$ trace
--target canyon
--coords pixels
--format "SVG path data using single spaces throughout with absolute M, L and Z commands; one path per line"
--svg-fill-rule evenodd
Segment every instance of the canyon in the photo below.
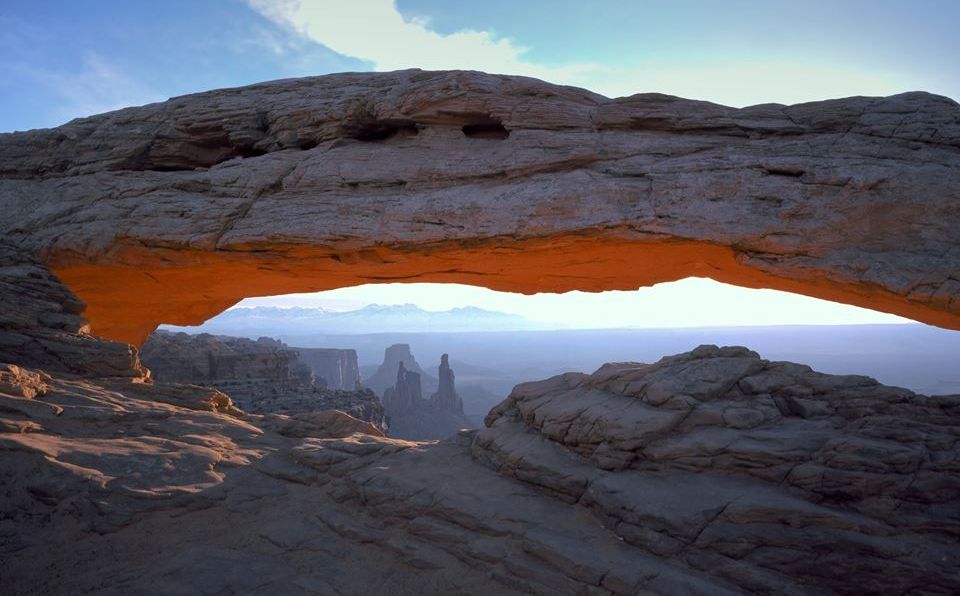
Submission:
M 699 275 L 746 286 L 775 288 L 866 306 L 957 330 L 960 320 L 960 106 L 926 93 L 735 109 L 651 93 L 616 99 L 525 78 L 466 72 L 401 71 L 294 79 L 200 94 L 74 121 L 56 129 L 0 135 L 0 387 L 0 544 L 4 589 L 17 593 L 551 594 L 954 593 L 960 589 L 960 395 L 924 396 L 858 375 L 826 375 L 801 364 L 767 360 L 745 347 L 704 345 L 650 363 L 622 362 L 518 385 L 476 428 L 433 442 L 390 438 L 376 425 L 336 409 L 244 410 L 210 379 L 239 374 L 211 345 L 187 357 L 201 377 L 163 381 L 163 352 L 154 376 L 138 348 L 159 323 L 196 324 L 247 296 L 308 291 L 376 281 L 458 281 L 519 292 L 616 289 Z M 304 383 L 284 345 L 262 341 L 261 378 Z M 456 404 L 453 376 L 445 359 L 438 370 L 436 403 Z
M 387 426 L 384 410 L 377 396 L 371 391 L 362 388 L 356 364 L 356 354 L 350 350 L 327 350 L 291 348 L 277 340 L 261 336 L 258 340 L 206 334 L 195 335 L 157 331 L 151 335 L 142 347 L 141 358 L 156 381 L 164 383 L 186 383 L 213 387 L 229 395 L 233 403 L 249 413 L 306 413 L 324 410 L 338 410 L 370 424 L 385 433 Z M 323 377 L 317 377 L 318 370 L 337 383 L 333 386 Z

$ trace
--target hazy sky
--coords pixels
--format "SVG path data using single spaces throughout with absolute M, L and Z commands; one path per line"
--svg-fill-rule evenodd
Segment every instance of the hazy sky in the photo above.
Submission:
M 416 304 L 426 310 L 446 310 L 466 305 L 475 305 L 486 309 L 518 314 L 533 320 L 555 323 L 560 327 L 584 328 L 637 327 L 687 327 L 804 324 L 828 324 L 907 323 L 912 322 L 896 316 L 773 290 L 754 290 L 727 285 L 707 279 L 690 278 L 634 291 L 612 291 L 600 293 L 572 292 L 561 294 L 539 294 L 528 296 L 457 284 L 433 284 L 429 283 L 365 285 L 312 294 L 294 294 L 277 297 L 245 299 L 238 307 L 272 306 L 289 307 L 321 307 L 333 310 L 352 310 L 370 304 Z
M 801 2 L 771 2 L 763 0 L 593 0 L 397 0 L 2 0 L 0 8 L 0 131 L 54 126 L 76 117 L 218 87 L 242 85 L 271 79 L 336 72 L 404 68 L 467 68 L 536 76 L 561 83 L 583 86 L 611 96 L 654 90 L 738 106 L 773 101 L 787 103 L 857 94 L 875 95 L 922 89 L 960 99 L 960 33 L 960 2 L 953 0 L 805 0 Z
M 566 2 L 559 0 L 176 0 L 2 0 L 0 12 L 0 132 L 59 125 L 72 118 L 213 88 L 242 85 L 272 79 L 344 71 L 385 70 L 416 67 L 433 69 L 462 68 L 535 76 L 559 83 L 583 86 L 609 96 L 656 91 L 738 106 L 767 102 L 791 103 L 850 95 L 884 95 L 920 89 L 960 99 L 960 33 L 960 2 L 953 0 L 807 0 L 787 3 L 758 0 L 619 0 Z M 857 322 L 890 318 L 808 300 L 687 281 L 696 285 L 608 295 L 603 307 L 594 296 L 577 294 L 529 299 L 499 296 L 485 290 L 412 286 L 387 292 L 383 287 L 341 290 L 325 301 L 410 302 L 428 306 L 471 303 L 514 311 L 594 313 L 599 317 L 635 317 L 640 312 L 671 308 L 692 317 L 693 299 L 705 324 L 780 316 L 776 322 Z M 761 304 L 780 304 L 768 313 Z

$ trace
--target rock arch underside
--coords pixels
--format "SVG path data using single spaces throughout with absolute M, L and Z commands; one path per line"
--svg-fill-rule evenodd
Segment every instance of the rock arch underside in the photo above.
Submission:
M 916 92 L 885 98 L 860 97 L 788 106 L 769 104 L 737 109 L 653 93 L 615 99 L 531 79 L 462 72 L 409 71 L 383 74 L 349 74 L 281 81 L 194 95 L 75 121 L 55 129 L 0 136 L 0 228 L 5 239 L 36 254 L 85 302 L 93 333 L 137 344 L 160 323 L 197 324 L 247 296 L 321 290 L 376 281 L 459 282 L 519 292 L 624 289 L 695 275 L 744 286 L 775 288 L 886 311 L 943 327 L 960 328 L 960 107 L 946 98 Z
M 746 286 L 782 289 L 886 311 L 960 330 L 960 106 L 926 93 L 735 109 L 651 93 L 616 99 L 525 78 L 462 72 L 405 71 L 289 80 L 194 95 L 70 122 L 55 129 L 0 135 L 0 581 L 5 592 L 21 594 L 685 594 L 960 593 L 960 395 L 924 396 L 859 375 L 826 375 L 801 364 L 769 361 L 745 347 L 703 345 L 653 363 L 627 362 L 520 384 L 475 428 L 432 443 L 384 437 L 388 421 L 363 419 L 363 405 L 383 413 L 376 395 L 334 391 L 340 409 L 242 411 L 219 389 L 152 379 L 135 348 L 159 323 L 198 323 L 247 296 L 309 291 L 384 280 L 460 282 L 519 292 L 623 289 L 695 275 Z M 268 369 L 280 342 L 241 340 Z M 166 359 L 192 363 L 196 352 Z

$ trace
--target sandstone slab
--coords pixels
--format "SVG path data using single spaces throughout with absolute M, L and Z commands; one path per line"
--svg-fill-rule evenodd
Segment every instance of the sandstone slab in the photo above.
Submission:
M 469 72 L 403 72 L 329 75 L 213 91 L 77 120 L 55 129 L 0 135 L 0 235 L 21 249 L 41 257 L 86 304 L 94 333 L 138 344 L 160 323 L 196 324 L 247 296 L 312 291 L 379 281 L 460 282 L 519 292 L 626 289 L 696 275 L 745 286 L 781 289 L 900 314 L 937 325 L 960 329 L 960 106 L 946 98 L 918 92 L 883 98 L 857 97 L 789 106 L 767 104 L 738 109 L 651 93 L 616 99 L 526 78 Z

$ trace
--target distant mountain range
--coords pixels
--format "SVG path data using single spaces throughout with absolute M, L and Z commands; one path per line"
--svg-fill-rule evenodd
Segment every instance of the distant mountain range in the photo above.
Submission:
M 270 337 L 315 334 L 334 334 L 343 335 L 400 332 L 458 332 L 540 330 L 550 328 L 548 324 L 533 321 L 522 316 L 467 306 L 444 311 L 427 311 L 413 304 L 395 305 L 372 304 L 354 311 L 333 311 L 320 308 L 301 308 L 258 307 L 230 309 L 196 327 L 162 326 L 166 329 L 255 337 L 263 335 Z

